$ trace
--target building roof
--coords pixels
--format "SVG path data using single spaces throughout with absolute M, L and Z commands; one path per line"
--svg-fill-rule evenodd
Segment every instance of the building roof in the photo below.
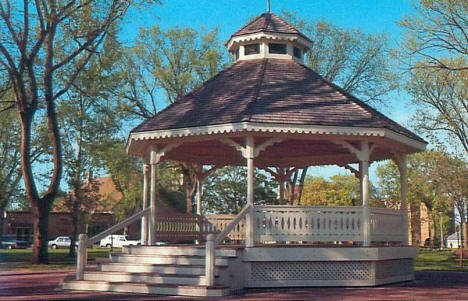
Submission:
M 271 124 L 333 126 L 359 128 L 385 128 L 420 142 L 426 143 L 423 139 L 385 116 L 350 94 L 325 79 L 309 68 L 292 60 L 276 59 L 260 59 L 254 60 L 238 61 L 190 93 L 178 99 L 171 105 L 154 116 L 148 119 L 132 130 L 132 132 L 140 132 L 186 128 L 233 123 L 248 122 Z
M 447 237 L 446 240 L 459 240 L 460 238 L 460 233 L 458 232 L 456 232 L 452 234 Z
M 307 36 L 303 34 L 297 29 L 282 19 L 278 16 L 270 12 L 266 12 L 261 15 L 240 29 L 231 36 L 231 38 L 239 36 L 245 35 L 262 32 L 270 33 L 291 34 L 296 34 L 301 36 L 307 40 L 311 41 Z

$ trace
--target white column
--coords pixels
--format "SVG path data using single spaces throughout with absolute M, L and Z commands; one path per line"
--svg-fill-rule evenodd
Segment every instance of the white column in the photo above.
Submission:
M 400 209 L 402 214 L 403 222 L 403 244 L 407 246 L 409 242 L 408 231 L 408 215 L 407 192 L 407 163 L 405 155 L 400 155 L 397 159 L 397 164 L 399 169 L 400 175 L 400 189 L 401 207 Z
M 247 170 L 247 204 L 251 205 L 249 212 L 246 217 L 246 247 L 254 247 L 254 226 L 255 212 L 253 207 L 254 201 L 254 160 L 253 162 L 254 156 L 254 141 L 253 137 L 247 137 L 246 142 L 246 148 Z
M 143 200 L 142 209 L 146 209 L 148 206 L 149 187 L 150 179 L 150 165 L 144 162 L 143 167 Z M 141 244 L 143 245 L 147 245 L 148 243 L 148 219 L 147 215 L 142 217 L 141 226 Z
M 202 215 L 202 180 L 197 178 L 197 215 Z
M 156 241 L 156 236 L 155 229 L 156 221 L 157 199 L 157 164 L 159 160 L 158 155 L 156 149 L 152 149 L 150 154 L 151 174 L 150 200 L 150 204 L 151 208 L 149 228 L 150 229 L 149 234 L 149 245 L 154 245 Z
M 362 229 L 363 239 L 363 246 L 370 246 L 371 242 L 370 214 L 369 201 L 369 169 L 370 151 L 368 142 L 361 142 L 361 153 L 359 157 L 360 163 L 359 165 L 360 169 L 361 198 L 362 203 L 363 217 Z

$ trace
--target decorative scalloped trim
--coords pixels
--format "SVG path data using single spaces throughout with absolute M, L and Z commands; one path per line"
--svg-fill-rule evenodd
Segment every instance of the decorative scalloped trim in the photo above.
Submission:
M 299 126 L 280 124 L 264 124 L 258 123 L 244 122 L 242 123 L 215 125 L 209 126 L 205 126 L 194 128 L 185 128 L 169 130 L 163 130 L 131 133 L 128 140 L 128 150 L 133 141 L 156 140 L 162 139 L 209 135 L 237 133 L 242 132 L 272 133 L 295 134 L 332 135 L 358 136 L 361 137 L 386 137 L 409 146 L 418 150 L 425 150 L 426 144 L 403 135 L 384 128 L 369 128 L 326 126 Z
M 311 48 L 313 45 L 298 34 L 285 34 L 262 32 L 255 33 L 241 36 L 234 37 L 229 40 L 226 45 L 227 49 L 230 51 L 234 44 L 263 39 L 274 40 L 295 41 L 303 45 L 307 48 Z

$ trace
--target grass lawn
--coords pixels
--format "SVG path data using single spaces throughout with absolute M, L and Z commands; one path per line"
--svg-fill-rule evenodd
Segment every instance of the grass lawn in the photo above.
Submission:
M 73 268 L 76 264 L 76 257 L 71 259 L 68 255 L 69 249 L 49 249 L 49 264 L 45 265 L 31 265 L 29 262 L 31 254 L 31 249 L 14 249 L 10 250 L 6 249 L 0 249 L 0 270 L 7 270 L 23 268 L 34 269 L 60 269 Z M 88 249 L 88 263 L 92 264 L 96 258 L 108 258 L 110 250 L 105 248 L 95 248 L 91 249 Z M 121 251 L 117 248 L 114 248 L 114 251 Z
M 423 249 L 421 248 L 415 261 L 414 265 L 416 270 L 449 270 L 468 271 L 468 258 L 464 258 L 464 266 L 462 267 L 459 266 L 459 257 L 456 256 L 453 251 L 445 250 L 441 251 L 437 250 L 433 251 L 429 249 Z

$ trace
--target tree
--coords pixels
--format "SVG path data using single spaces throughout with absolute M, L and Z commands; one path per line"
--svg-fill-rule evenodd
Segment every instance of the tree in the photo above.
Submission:
M 305 63 L 312 69 L 331 82 L 335 83 L 349 93 L 356 95 L 364 101 L 373 104 L 380 104 L 385 102 L 385 96 L 398 87 L 398 81 L 391 62 L 389 58 L 390 50 L 387 44 L 387 37 L 382 34 L 365 34 L 358 29 L 345 29 L 328 22 L 321 20 L 317 22 L 298 18 L 296 13 L 287 12 L 283 11 L 284 18 L 293 24 L 314 42 L 306 57 Z
M 113 211 L 117 220 L 121 220 L 138 212 L 142 207 L 141 199 L 142 195 L 142 180 L 140 172 L 142 169 L 141 164 L 137 158 L 127 156 L 123 142 L 118 139 L 115 139 L 99 145 L 100 159 L 102 164 L 110 175 L 117 190 L 122 194 L 122 198 L 116 203 L 109 204 Z
M 225 59 L 222 51 L 217 29 L 207 32 L 194 30 L 190 28 L 176 28 L 165 31 L 156 26 L 148 29 L 141 28 L 135 46 L 126 49 L 121 62 L 123 78 L 125 83 L 116 95 L 120 100 L 121 108 L 128 113 L 129 118 L 150 118 L 159 111 L 162 101 L 157 99 L 157 93 L 163 91 L 166 96 L 165 103 L 172 103 L 199 85 L 219 72 Z M 187 212 L 192 213 L 193 209 L 193 200 L 196 190 L 197 181 L 192 171 L 184 166 L 180 165 L 185 191 Z
M 119 111 L 114 103 L 110 99 L 108 91 L 113 90 L 118 83 L 114 66 L 119 47 L 111 31 L 103 46 L 99 58 L 95 57 L 90 62 L 82 71 L 66 95 L 68 96 L 67 101 L 59 103 L 58 112 L 60 126 L 67 129 L 63 134 L 64 165 L 66 173 L 66 178 L 71 190 L 66 202 L 67 208 L 72 214 L 73 232 L 71 239 L 70 256 L 74 256 L 75 244 L 78 238 L 79 220 L 84 221 L 84 212 L 91 212 L 98 205 L 97 184 L 92 178 L 93 171 L 97 169 L 98 163 L 98 155 L 96 151 L 99 144 L 103 143 L 114 135 L 118 131 L 120 124 Z
M 418 129 L 429 134 L 445 133 L 459 141 L 462 148 L 468 153 L 468 111 L 467 107 L 468 97 L 468 17 L 468 5 L 466 1 L 444 0 L 422 0 L 415 4 L 415 13 L 403 19 L 400 24 L 406 31 L 406 37 L 402 53 L 410 73 L 407 89 L 412 97 L 412 101 L 418 106 L 419 110 L 415 115 L 415 124 Z
M 216 171 L 205 180 L 205 188 L 203 196 L 203 200 L 206 205 L 205 212 L 231 214 L 238 214 L 247 203 L 246 195 L 247 187 L 247 170 L 243 167 L 224 167 Z M 264 204 L 276 204 L 277 200 L 275 190 L 276 184 L 262 173 L 256 171 L 255 176 L 254 199 L 257 205 Z
M 344 29 L 325 21 L 316 22 L 298 18 L 296 13 L 282 11 L 284 18 L 294 25 L 312 40 L 313 44 L 305 59 L 306 64 L 326 79 L 343 88 L 346 92 L 351 93 L 370 104 L 384 104 L 386 95 L 398 87 L 398 81 L 391 62 L 386 36 L 379 34 L 365 34 L 357 29 Z M 295 186 L 299 186 L 298 199 L 300 203 L 308 167 L 307 167 L 292 174 L 290 184 L 292 191 L 295 191 Z
M 140 1 L 107 0 L 103 1 L 85 1 L 71 0 L 66 2 L 48 1 L 28 1 L 11 3 L 7 0 L 0 3 L 0 65 L 7 70 L 8 78 L 14 93 L 15 104 L 21 129 L 21 156 L 22 174 L 27 198 L 31 205 L 34 215 L 34 240 L 32 258 L 32 263 L 48 263 L 47 243 L 48 215 L 54 199 L 59 189 L 63 166 L 62 143 L 56 109 L 57 103 L 69 89 L 77 77 L 90 60 L 99 50 L 112 24 L 126 13 L 130 6 Z M 34 130 L 34 123 L 39 113 L 43 113 L 47 121 L 47 126 L 53 162 L 46 191 L 41 195 L 38 190 L 34 173 L 31 152 L 31 137 Z
M 451 138 L 457 139 L 463 149 L 468 155 L 468 70 L 452 71 L 444 69 L 438 70 L 424 68 L 411 70 L 410 79 L 407 85 L 407 89 L 412 97 L 412 102 L 417 105 L 418 109 L 414 116 L 414 125 L 421 131 L 429 134 L 442 133 L 446 133 Z
M 451 207 L 454 207 L 458 212 L 459 223 L 462 230 L 461 232 L 462 247 L 464 240 L 466 243 L 468 228 L 467 220 L 468 218 L 468 206 L 467 202 L 468 194 L 468 163 L 464 160 L 456 156 L 441 156 L 437 162 L 437 167 L 435 171 L 437 178 L 436 182 L 443 191 L 444 194 L 450 202 Z
M 410 69 L 430 69 L 436 71 L 441 69 L 451 71 L 468 71 L 468 2 L 461 0 L 420 0 L 415 2 L 415 14 L 407 16 L 399 23 L 406 31 L 405 50 L 403 54 L 409 58 L 408 62 Z
M 162 104 L 172 103 L 178 98 L 184 95 L 203 82 L 215 75 L 222 67 L 225 60 L 218 37 L 218 30 L 215 29 L 206 33 L 189 28 L 175 28 L 164 31 L 157 26 L 146 29 L 141 27 L 139 35 L 134 46 L 125 49 L 121 62 L 121 70 L 123 77 L 123 85 L 116 95 L 120 100 L 120 104 L 123 110 L 129 113 L 129 117 L 138 118 L 150 118 L 160 110 Z M 158 100 L 158 95 L 161 91 L 167 95 L 165 101 Z
M 329 181 L 321 177 L 307 177 L 305 181 L 303 196 L 300 204 L 308 205 L 323 206 L 323 205 L 332 206 L 356 206 L 360 205 L 359 197 L 360 193 L 360 180 L 353 175 L 338 174 L 331 177 Z M 376 194 L 375 188 L 371 185 L 370 189 L 371 203 L 379 206 Z
M 6 210 L 13 200 L 18 197 L 22 191 L 20 187 L 21 174 L 20 163 L 19 141 L 20 131 L 18 124 L 12 111 L 6 111 L 1 114 L 0 123 L 0 243 L 3 235 L 3 221 Z
M 434 151 L 414 154 L 408 157 L 407 177 L 408 181 L 407 194 L 412 220 L 410 221 L 412 226 L 412 242 L 421 241 L 420 233 L 417 230 L 420 224 L 419 215 L 420 204 L 424 203 L 428 210 L 428 214 L 430 230 L 430 237 L 431 245 L 434 245 L 435 239 L 437 234 L 436 227 L 436 220 L 438 220 L 438 212 L 442 211 L 449 216 L 451 211 L 450 201 L 447 197 L 441 183 L 446 181 L 446 178 L 442 177 L 438 170 L 442 161 L 448 157 L 446 153 Z M 385 164 L 378 167 L 377 170 L 382 197 L 394 208 L 399 208 L 400 204 L 400 186 L 398 169 L 395 163 L 390 161 Z

